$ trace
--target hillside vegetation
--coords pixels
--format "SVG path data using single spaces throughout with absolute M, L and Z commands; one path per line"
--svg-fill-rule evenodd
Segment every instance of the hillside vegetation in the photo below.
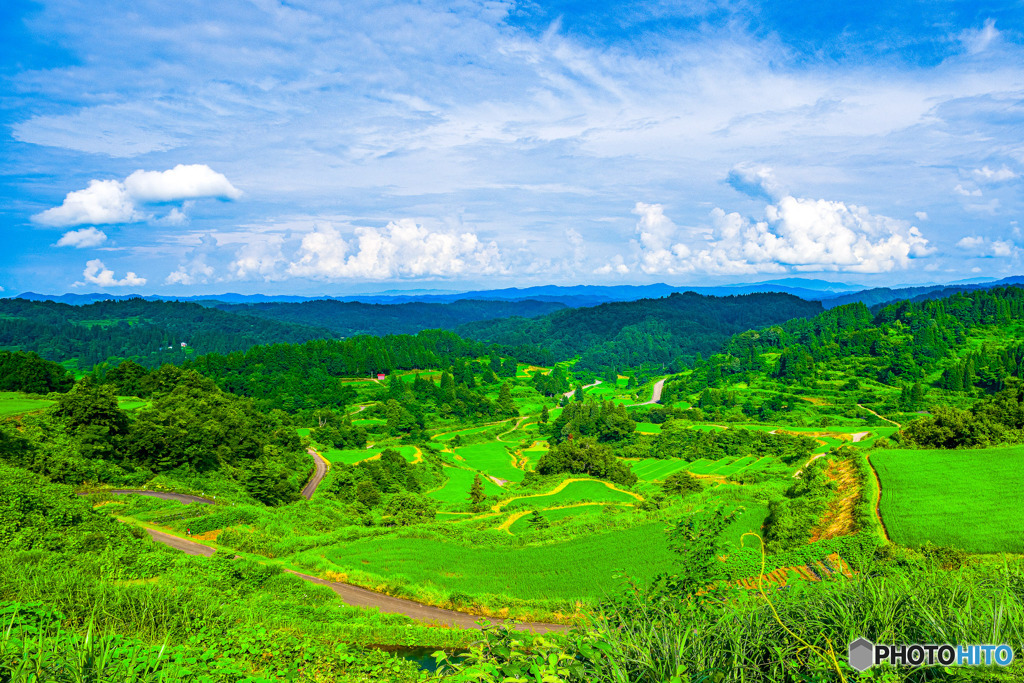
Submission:
M 672 294 L 665 298 L 603 304 L 592 308 L 564 310 L 531 320 L 516 318 L 465 324 L 455 330 L 462 336 L 502 344 L 510 348 L 529 345 L 540 346 L 550 350 L 559 361 L 580 356 L 577 366 L 580 370 L 602 371 L 608 368 L 629 368 L 650 364 L 671 371 L 699 356 L 716 353 L 731 335 L 749 329 L 815 315 L 822 310 L 820 302 L 809 302 L 787 294 L 756 294 L 723 297 L 705 296 L 689 292 Z

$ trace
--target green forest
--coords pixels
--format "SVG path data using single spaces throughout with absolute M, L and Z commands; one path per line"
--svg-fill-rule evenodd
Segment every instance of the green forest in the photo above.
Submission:
M 213 307 L 134 300 L 77 306 L 0 301 L 0 638 L 0 681 L 476 681 L 603 682 L 1020 680 L 1024 668 L 880 667 L 862 675 L 846 663 L 846 645 L 861 636 L 877 643 L 1004 643 L 1024 648 L 1024 544 L 1015 533 L 1023 519 L 1017 501 L 1024 471 L 1024 290 L 998 287 L 870 307 L 860 302 L 829 308 L 780 293 L 719 298 L 688 294 L 587 308 L 466 301 L 442 314 L 426 308 L 386 312 L 334 302 Z

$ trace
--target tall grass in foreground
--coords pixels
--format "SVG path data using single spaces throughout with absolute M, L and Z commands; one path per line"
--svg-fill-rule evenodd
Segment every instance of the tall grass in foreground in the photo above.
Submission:
M 867 680 L 900 681 L 958 680 L 1022 680 L 1024 668 L 1019 662 L 1024 652 L 1024 573 L 1020 564 L 997 566 L 975 566 L 948 572 L 937 568 L 870 569 L 852 578 L 793 584 L 786 590 L 766 589 L 764 594 L 739 590 L 717 591 L 689 600 L 662 598 L 637 588 L 628 590 L 620 599 L 604 604 L 587 628 L 572 634 L 564 646 L 542 641 L 525 642 L 520 635 L 496 633 L 489 640 L 507 640 L 503 647 L 478 646 L 468 662 L 448 666 L 454 680 L 464 680 L 499 681 L 526 665 L 544 668 L 561 661 L 545 681 L 560 682 L 628 683 L 765 682 Z M 846 664 L 848 643 L 862 636 L 876 643 L 1010 643 L 1019 659 L 1010 670 L 929 667 L 917 669 L 877 668 L 861 675 Z

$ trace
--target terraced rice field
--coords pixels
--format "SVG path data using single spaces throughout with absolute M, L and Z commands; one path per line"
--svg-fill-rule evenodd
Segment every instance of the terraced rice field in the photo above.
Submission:
M 523 470 L 515 468 L 512 464 L 513 457 L 502 443 L 493 442 L 455 448 L 455 454 L 462 456 L 466 465 L 501 479 L 518 482 L 522 480 L 525 474 Z
M 1024 524 L 1024 509 L 1020 504 L 1020 493 L 1024 488 L 1024 445 L 972 450 L 877 450 L 869 457 L 878 474 L 882 490 L 880 509 L 882 518 L 891 540 L 902 545 L 918 545 L 929 541 L 934 544 L 957 547 L 976 553 L 1024 553 L 1024 538 L 1020 531 Z
M 666 477 L 674 473 L 685 469 L 688 464 L 688 461 L 677 459 L 663 459 L 647 458 L 631 464 L 631 468 L 633 472 L 640 480 L 647 481 L 661 481 Z
M 55 401 L 44 399 L 29 398 L 24 395 L 17 392 L 0 392 L 0 417 L 4 417 L 12 415 L 44 409 L 54 404 Z
M 568 507 L 542 510 L 542 514 L 549 522 L 553 522 L 571 517 L 581 517 L 601 514 L 606 506 L 598 504 L 591 505 L 581 505 L 573 507 Z M 509 531 L 514 534 L 524 533 L 530 530 L 530 515 L 526 515 L 518 519 L 509 527 Z
M 503 547 L 469 546 L 440 543 L 436 540 L 388 535 L 335 546 L 328 550 L 325 557 L 342 572 L 369 572 L 378 576 L 401 577 L 419 585 L 436 587 L 444 592 L 457 591 L 469 594 L 505 595 L 528 599 L 556 598 L 573 600 L 579 598 L 597 599 L 615 590 L 617 585 L 616 570 L 625 569 L 639 584 L 646 584 L 657 574 L 669 570 L 678 559 L 667 547 L 663 521 L 577 539 L 558 544 L 522 547 L 511 553 Z
M 352 464 L 378 456 L 386 447 L 374 447 L 376 448 L 342 450 L 333 448 L 325 449 L 320 453 L 331 463 L 339 463 Z M 408 445 L 401 445 L 390 447 L 399 452 L 407 461 L 412 462 L 416 456 L 416 447 Z
M 429 496 L 441 502 L 443 506 L 450 508 L 463 508 L 469 503 L 469 492 L 477 472 L 465 469 L 446 467 L 444 471 L 448 478 L 447 482 L 440 488 L 428 493 Z M 503 493 L 502 489 L 485 476 L 481 476 L 484 488 L 485 495 L 499 495 Z
M 653 423 L 643 422 L 638 422 L 635 431 L 642 433 L 657 434 L 661 434 L 662 425 Z
M 518 497 L 502 504 L 502 510 L 556 507 L 584 501 L 607 502 L 636 503 L 638 498 L 634 495 L 612 488 L 604 482 L 595 480 L 570 481 L 562 488 L 551 493 Z
M 454 438 L 458 435 L 465 436 L 491 431 L 495 431 L 499 432 L 507 429 L 515 422 L 510 422 L 506 421 L 505 423 L 487 425 L 448 432 L 441 433 L 434 436 L 433 439 L 437 441 L 446 442 Z
M 353 419 L 352 422 L 353 425 L 359 425 L 365 427 L 373 425 L 384 425 L 388 422 L 384 419 L 378 418 L 366 418 L 364 419 Z

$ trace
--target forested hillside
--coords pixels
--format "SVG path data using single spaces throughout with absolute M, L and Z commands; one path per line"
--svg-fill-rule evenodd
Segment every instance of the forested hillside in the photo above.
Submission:
M 279 342 L 298 343 L 311 339 L 334 338 L 334 334 L 326 329 L 269 320 L 221 311 L 190 303 L 136 299 L 98 302 L 83 307 L 46 301 L 28 301 L 20 299 L 0 299 L 0 347 L 34 352 L 46 359 L 63 362 L 74 359 L 82 369 L 112 359 L 130 358 L 146 366 L 180 362 L 190 355 L 214 352 L 225 353 L 248 348 L 254 345 Z
M 812 316 L 823 310 L 820 302 L 808 302 L 788 294 L 757 294 L 723 297 L 704 296 L 688 292 L 657 299 L 610 303 L 591 308 L 565 310 L 531 320 L 519 318 L 471 323 L 459 327 L 456 331 L 463 336 L 513 347 L 520 345 L 538 345 L 550 350 L 557 359 L 569 359 L 579 355 L 578 369 L 597 371 L 613 368 L 627 368 L 650 364 L 674 371 L 698 356 L 716 353 L 732 335 L 745 330 Z
M 325 328 L 341 336 L 370 335 L 414 334 L 425 329 L 451 329 L 468 322 L 501 318 L 515 317 L 532 318 L 566 308 L 562 303 L 532 300 L 516 301 L 489 301 L 461 300 L 449 303 L 429 303 L 417 302 L 394 304 L 375 304 L 324 299 L 297 303 L 270 302 L 250 304 L 216 303 L 215 307 L 221 310 L 273 320 Z
M 681 396 L 696 396 L 698 408 L 716 413 L 739 411 L 748 416 L 764 418 L 779 412 L 811 409 L 811 402 L 799 399 L 804 395 L 814 395 L 815 412 L 838 415 L 851 412 L 847 406 L 859 403 L 887 413 L 913 413 L 937 401 L 954 405 L 968 402 L 973 397 L 1002 391 L 1014 380 L 1024 378 L 1024 346 L 1020 341 L 1024 316 L 1024 289 L 1009 287 L 958 293 L 945 299 L 897 302 L 872 312 L 861 302 L 839 307 L 807 319 L 794 319 L 782 324 L 740 333 L 729 340 L 723 351 L 697 364 L 693 369 L 666 382 L 663 402 L 669 403 Z

